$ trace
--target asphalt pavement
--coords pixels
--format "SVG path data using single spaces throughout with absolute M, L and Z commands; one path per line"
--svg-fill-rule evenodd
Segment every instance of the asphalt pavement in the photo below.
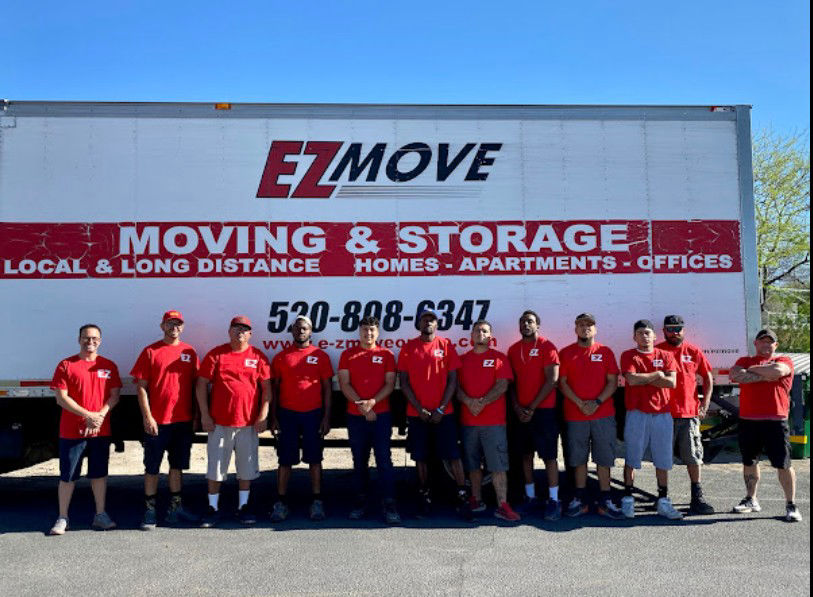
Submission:
M 734 463 L 709 464 L 704 469 L 705 495 L 721 514 L 686 517 L 682 522 L 661 519 L 648 506 L 655 488 L 654 469 L 647 464 L 638 476 L 638 512 L 635 520 L 611 521 L 592 514 L 548 523 L 538 514 L 524 517 L 518 525 L 495 520 L 490 509 L 473 524 L 458 519 L 450 502 L 440 501 L 432 518 L 416 519 L 413 501 L 414 468 L 398 467 L 398 493 L 405 524 L 387 528 L 375 513 L 361 522 L 349 521 L 351 473 L 342 469 L 326 471 L 324 492 L 329 519 L 319 524 L 307 520 L 307 471 L 296 469 L 291 489 L 292 519 L 272 525 L 267 514 L 273 500 L 275 475 L 266 471 L 251 491 L 259 523 L 245 528 L 229 515 L 218 529 L 160 528 L 149 532 L 139 531 L 143 479 L 137 475 L 111 476 L 107 509 L 120 526 L 113 532 L 90 531 L 93 509 L 88 482 L 79 481 L 71 510 L 71 530 L 63 537 L 46 536 L 56 514 L 56 479 L 52 476 L 0 476 L 0 595 L 149 595 L 168 594 L 201 595 L 372 595 L 377 594 L 510 595 L 660 595 L 664 594 L 767 595 L 810 595 L 810 461 L 797 460 L 798 504 L 805 519 L 800 523 L 783 522 L 784 501 L 774 472 L 765 466 L 758 497 L 764 508 L 760 514 L 738 515 L 728 513 L 743 495 L 741 468 Z M 689 492 L 685 469 L 677 465 L 671 477 L 671 494 L 678 509 L 688 508 Z M 187 506 L 202 513 L 205 504 L 205 481 L 197 474 L 186 478 Z M 223 511 L 234 511 L 237 487 L 232 479 L 223 486 Z M 615 468 L 614 480 L 618 482 L 621 469 Z M 544 474 L 537 475 L 544 492 Z

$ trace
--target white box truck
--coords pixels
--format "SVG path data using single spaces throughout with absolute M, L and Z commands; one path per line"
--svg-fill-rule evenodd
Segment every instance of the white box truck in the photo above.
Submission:
M 686 319 L 691 340 L 702 347 L 719 374 L 745 353 L 760 322 L 748 106 L 522 106 L 116 103 L 4 101 L 0 107 L 0 314 L 5 340 L 0 351 L 0 454 L 8 467 L 50 455 L 58 412 L 48 386 L 57 361 L 77 351 L 78 326 L 93 321 L 104 331 L 100 353 L 114 360 L 126 376 L 141 348 L 158 338 L 161 313 L 181 309 L 187 322 L 184 338 L 202 353 L 225 341 L 230 317 L 243 313 L 254 321 L 253 342 L 272 356 L 291 340 L 287 328 L 300 312 L 313 319 L 315 341 L 334 360 L 356 337 L 359 318 L 370 313 L 382 319 L 382 343 L 394 351 L 416 333 L 417 314 L 427 306 L 440 312 L 439 330 L 466 352 L 471 324 L 480 318 L 492 321 L 498 350 L 518 340 L 517 317 L 528 307 L 542 315 L 542 333 L 560 347 L 573 342 L 574 315 L 589 311 L 597 317 L 600 340 L 618 353 L 632 345 L 632 322 L 678 312 Z M 119 437 L 137 437 L 141 425 L 134 399 L 126 400 L 113 422 Z M 136 393 L 128 377 L 123 394 Z

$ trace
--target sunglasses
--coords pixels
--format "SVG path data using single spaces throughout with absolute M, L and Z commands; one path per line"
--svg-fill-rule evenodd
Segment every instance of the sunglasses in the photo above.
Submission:
M 675 333 L 679 333 L 684 330 L 684 326 L 668 326 L 664 329 L 668 332 Z

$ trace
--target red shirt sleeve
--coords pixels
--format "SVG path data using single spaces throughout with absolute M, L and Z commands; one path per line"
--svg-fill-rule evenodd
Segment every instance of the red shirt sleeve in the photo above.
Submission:
M 677 371 L 677 364 L 675 359 L 673 355 L 666 351 L 661 351 L 664 356 L 664 364 L 663 371 L 669 372 Z
M 447 342 L 446 349 L 446 364 L 448 371 L 453 371 L 459 369 L 462 365 L 460 358 L 455 348 L 451 342 Z
M 501 354 L 497 357 L 497 365 L 496 378 L 499 379 L 513 380 L 513 373 L 510 365 L 506 356 Z
M 271 377 L 271 367 L 270 363 L 268 359 L 264 354 L 260 353 L 260 366 L 258 372 L 258 376 L 260 381 L 268 381 Z
M 122 383 L 120 377 L 117 365 L 110 361 L 111 371 L 111 375 L 109 384 L 107 385 L 108 389 L 118 388 L 122 388 Z
M 67 390 L 67 364 L 63 359 L 57 366 L 54 373 L 50 387 L 50 388 L 55 390 L 58 389 Z
M 408 371 L 409 367 L 409 351 L 407 345 L 406 345 L 400 350 L 397 362 L 397 369 L 404 372 Z
M 213 352 L 209 352 L 205 357 L 202 363 L 199 371 L 198 376 L 209 380 L 211 381 L 213 379 L 217 363 L 216 361 L 216 357 Z
M 621 374 L 617 363 L 616 358 L 613 352 L 610 348 L 606 347 L 605 348 L 604 352 L 606 356 L 605 361 L 606 359 L 607 374 L 612 375 L 616 375 Z
M 391 351 L 387 350 L 385 358 L 385 372 L 389 373 L 390 372 L 396 372 L 396 363 L 394 355 Z
M 702 351 L 703 350 L 697 349 L 696 361 L 698 364 L 697 373 L 703 376 L 707 375 L 708 373 L 712 372 L 712 368 L 708 360 Z
M 633 355 L 628 351 L 626 351 L 622 354 L 621 359 L 620 372 L 625 374 L 628 373 L 635 373 L 636 371 Z
M 346 349 L 341 353 L 339 363 L 338 370 L 349 370 L 349 365 L 348 361 L 349 359 L 348 353 L 350 349 Z
M 734 367 L 741 367 L 745 369 L 747 369 L 749 365 L 748 363 L 749 357 L 741 357 L 735 362 Z
M 554 345 L 550 342 L 545 342 L 545 349 L 543 353 L 543 366 L 546 366 L 554 364 L 560 364 L 560 361 L 558 353 Z
M 149 381 L 150 365 L 149 353 L 148 348 L 144 348 L 140 354 L 130 373 L 130 375 L 137 379 L 145 381 Z
M 334 373 L 331 361 L 327 353 L 322 352 L 320 356 L 322 357 L 320 360 L 320 378 L 324 380 L 333 377 Z

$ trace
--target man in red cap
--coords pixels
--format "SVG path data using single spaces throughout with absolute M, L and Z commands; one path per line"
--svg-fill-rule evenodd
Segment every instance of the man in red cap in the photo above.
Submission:
M 165 520 L 169 524 L 196 521 L 195 517 L 183 508 L 181 495 L 182 485 L 182 470 L 189 468 L 193 431 L 192 423 L 194 416 L 193 404 L 194 384 L 199 362 L 196 350 L 179 339 L 185 326 L 182 314 L 175 309 L 164 313 L 160 326 L 164 337 L 144 348 L 130 372 L 137 384 L 138 400 L 142 415 L 144 431 L 145 501 L 145 511 L 141 526 L 142 530 L 151 530 L 157 525 L 156 504 L 159 470 L 165 451 L 169 461 L 169 486 L 171 497 Z
M 207 448 L 208 469 L 207 474 L 209 506 L 203 522 L 204 527 L 216 526 L 219 521 L 219 493 L 221 484 L 227 475 L 233 451 L 235 455 L 239 491 L 238 518 L 244 524 L 252 524 L 257 521 L 248 503 L 251 481 L 259 477 L 258 452 L 258 434 L 266 429 L 271 397 L 270 364 L 263 352 L 250 345 L 251 323 L 248 317 L 240 315 L 231 320 L 228 332 L 230 341 L 211 350 L 204 358 L 200 368 L 196 388 L 196 394 L 203 430 L 209 433 Z M 208 386 L 211 382 L 211 406 L 208 399 Z M 258 398 L 258 383 L 262 394 Z
M 109 413 L 118 404 L 121 383 L 117 367 L 112 361 L 98 355 L 98 349 L 101 343 L 101 330 L 96 324 L 85 324 L 79 330 L 79 354 L 62 360 L 56 368 L 50 387 L 55 391 L 57 404 L 62 408 L 59 437 L 60 479 L 58 490 L 59 516 L 51 530 L 50 535 L 63 535 L 68 527 L 68 511 L 75 484 L 81 473 L 82 460 L 87 456 L 88 462 L 87 476 L 90 481 L 96 507 L 96 513 L 92 526 L 98 530 L 108 530 L 117 527 L 105 511 L 105 505 L 111 431 Z
M 703 463 L 703 450 L 700 428 L 700 420 L 706 415 L 713 388 L 712 368 L 701 349 L 685 340 L 685 326 L 683 318 L 679 315 L 667 315 L 664 320 L 663 331 L 666 339 L 655 347 L 671 353 L 675 360 L 677 368 L 677 386 L 669 391 L 671 395 L 670 407 L 674 423 L 674 443 L 677 447 L 682 462 L 686 465 L 691 485 L 690 513 L 703 515 L 714 514 L 714 508 L 705 500 L 701 485 L 701 467 Z M 702 377 L 702 395 L 698 397 L 697 376 Z
M 795 502 L 796 478 L 791 459 L 788 418 L 790 403 L 789 393 L 793 378 L 793 364 L 790 358 L 774 354 L 778 345 L 778 336 L 771 328 L 758 331 L 754 341 L 756 356 L 739 358 L 730 372 L 730 379 L 740 385 L 740 406 L 739 441 L 742 457 L 746 496 L 732 511 L 736 513 L 760 512 L 761 508 L 756 496 L 760 476 L 759 463 L 760 454 L 764 451 L 771 464 L 775 468 L 786 499 L 785 521 L 798 522 L 803 519 Z

